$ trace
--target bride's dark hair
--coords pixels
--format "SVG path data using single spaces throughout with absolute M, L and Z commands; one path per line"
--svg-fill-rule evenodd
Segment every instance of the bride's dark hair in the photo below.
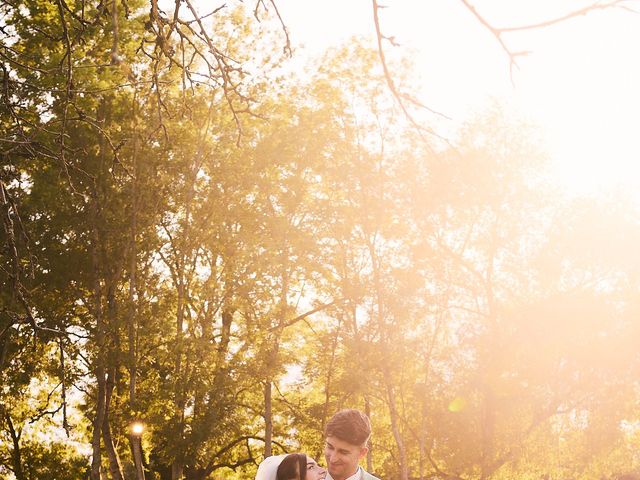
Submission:
M 307 468 L 307 456 L 303 453 L 293 453 L 287 455 L 278 466 L 276 480 L 305 480 Z

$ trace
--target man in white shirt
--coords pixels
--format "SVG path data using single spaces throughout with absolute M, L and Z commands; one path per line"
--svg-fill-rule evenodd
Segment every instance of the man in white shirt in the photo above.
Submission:
M 359 466 L 359 461 L 364 458 L 368 451 L 367 445 L 371 434 L 371 428 L 369 418 L 359 410 L 347 409 L 337 413 L 330 419 L 325 428 L 325 455 L 328 471 L 325 480 L 379 480 Z

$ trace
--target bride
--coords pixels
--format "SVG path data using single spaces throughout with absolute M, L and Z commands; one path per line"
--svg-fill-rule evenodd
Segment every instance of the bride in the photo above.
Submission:
M 326 474 L 326 469 L 319 466 L 315 460 L 303 453 L 292 453 L 292 454 L 272 456 L 264 459 L 259 465 L 255 480 L 323 480 Z

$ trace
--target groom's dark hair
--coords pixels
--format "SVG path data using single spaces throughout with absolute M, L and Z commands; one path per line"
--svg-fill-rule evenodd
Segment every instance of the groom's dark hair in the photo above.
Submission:
M 371 427 L 369 418 L 363 413 L 355 409 L 346 409 L 340 411 L 333 416 L 326 425 L 325 430 L 325 437 L 333 436 L 339 439 L 347 442 L 352 445 L 365 446 L 367 443 L 371 434 Z

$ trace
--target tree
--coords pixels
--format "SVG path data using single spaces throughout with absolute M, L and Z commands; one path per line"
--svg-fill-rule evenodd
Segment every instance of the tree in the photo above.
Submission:
M 2 4 L 3 65 L 1 202 L 3 207 L 0 313 L 2 475 L 18 479 L 52 477 L 206 479 L 218 475 L 247 478 L 264 455 L 300 449 L 320 456 L 323 425 L 334 410 L 348 406 L 360 407 L 373 417 L 374 438 L 366 468 L 394 478 L 507 478 L 518 476 L 614 475 L 634 466 L 637 360 L 637 258 L 628 254 L 636 243 L 638 219 L 612 201 L 601 211 L 592 204 L 567 203 L 539 177 L 542 161 L 528 130 L 494 108 L 447 142 L 437 144 L 417 132 L 396 98 L 387 63 L 357 42 L 333 51 L 316 64 L 309 80 L 277 80 L 273 86 L 267 72 L 280 59 L 243 9 L 199 15 L 192 3 L 180 1 L 168 15 L 157 3 L 82 3 L 22 1 Z M 41 436 L 51 431 L 84 441 L 92 455 L 81 455 L 69 439 L 44 447 Z M 131 441 L 129 427 L 133 420 L 145 422 L 146 430 L 139 443 Z M 266 4 L 258 1 L 255 13 L 260 19 Z

